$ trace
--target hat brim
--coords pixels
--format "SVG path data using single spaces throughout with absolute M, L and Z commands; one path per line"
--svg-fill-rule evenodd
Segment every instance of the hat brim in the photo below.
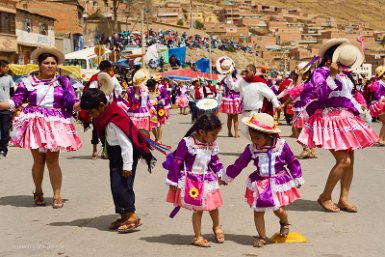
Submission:
M 268 129 L 257 126 L 253 124 L 250 124 L 249 122 L 251 118 L 249 117 L 243 117 L 241 120 L 246 126 L 258 131 L 265 133 L 272 134 L 276 134 L 281 133 L 281 130 L 277 128 L 272 129 Z
M 150 74 L 147 69 L 139 69 L 134 75 L 133 80 L 134 84 L 140 84 L 147 81 L 150 77 Z M 144 78 L 138 78 L 138 73 L 139 75 L 142 71 L 145 75 Z
M 113 82 L 111 77 L 108 73 L 104 72 L 100 72 L 98 75 L 98 80 L 99 88 L 106 96 L 110 96 L 112 94 L 113 90 Z
M 340 38 L 336 39 L 332 39 L 328 41 L 323 45 L 321 47 L 319 50 L 319 55 L 322 59 L 323 58 L 325 53 L 326 53 L 328 49 L 334 46 L 339 45 L 346 42 L 349 42 L 349 40 L 345 38 Z
M 361 66 L 365 59 L 365 56 L 357 46 L 349 43 L 343 43 L 345 44 L 349 44 L 354 47 L 357 56 L 355 61 L 354 64 L 347 68 L 348 71 L 353 71 L 357 69 Z M 341 46 L 337 48 L 333 54 L 332 61 L 333 62 L 337 62 L 340 54 L 343 49 L 342 44 L 341 45 Z
M 225 56 L 218 58 L 216 62 L 216 67 L 217 71 L 221 74 L 227 74 L 230 70 L 235 68 L 235 62 L 230 58 L 226 56 Z M 227 59 L 231 61 L 232 63 L 232 64 L 229 69 L 226 70 L 222 69 L 220 61 L 221 60 L 223 59 Z
M 38 63 L 38 58 L 41 54 L 48 53 L 53 55 L 56 56 L 57 60 L 59 65 L 64 63 L 65 56 L 64 55 L 60 50 L 55 48 L 49 47 L 42 47 L 34 50 L 31 54 L 31 59 L 36 63 Z

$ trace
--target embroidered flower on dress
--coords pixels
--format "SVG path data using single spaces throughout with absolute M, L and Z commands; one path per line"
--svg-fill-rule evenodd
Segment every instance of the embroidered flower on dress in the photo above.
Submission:
M 194 187 L 190 189 L 189 192 L 189 196 L 193 198 L 197 198 L 199 195 L 198 189 Z

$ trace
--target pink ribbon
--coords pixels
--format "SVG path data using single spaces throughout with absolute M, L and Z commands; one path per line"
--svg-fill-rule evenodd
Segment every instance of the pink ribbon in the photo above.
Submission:
M 248 122 L 248 124 L 252 124 L 264 129 L 273 130 L 274 128 L 274 124 L 273 126 L 269 126 L 261 123 L 257 121 L 255 114 L 254 116 L 253 114 Z
M 364 40 L 365 40 L 363 36 L 361 34 L 357 37 L 356 41 L 360 43 L 361 49 L 364 54 L 365 51 L 365 45 Z

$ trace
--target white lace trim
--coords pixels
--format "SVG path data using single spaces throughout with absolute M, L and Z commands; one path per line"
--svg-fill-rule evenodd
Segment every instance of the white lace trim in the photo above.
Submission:
M 211 192 L 216 190 L 220 188 L 217 180 L 213 181 L 210 181 L 204 180 L 204 195 Z M 178 184 L 178 188 L 184 191 L 185 187 L 185 182 L 186 178 L 185 173 L 180 179 L 179 177 Z
M 338 87 L 337 86 L 334 80 L 329 76 L 328 77 L 326 80 L 326 82 L 330 89 L 334 90 Z
M 196 145 L 194 143 L 194 138 L 192 137 L 186 137 L 182 138 L 184 139 L 189 153 L 193 155 L 196 155 L 198 150 L 203 149 L 207 149 L 210 151 L 211 155 L 217 155 L 219 152 L 219 147 L 217 142 L 213 142 L 215 143 L 212 145 L 205 146 L 201 147 L 196 147 Z
M 27 122 L 32 118 L 42 118 L 47 121 L 49 122 L 53 122 L 60 121 L 61 123 L 68 124 L 72 124 L 73 122 L 73 118 L 62 118 L 55 116 L 46 116 L 43 114 L 37 112 L 29 113 L 25 114 L 27 113 L 20 112 L 22 113 L 16 118 L 15 117 L 15 122 Z
M 296 178 L 287 182 L 288 183 L 277 185 L 279 184 L 274 183 L 274 184 L 272 187 L 272 192 L 285 192 L 297 187 L 298 186 L 304 184 L 304 180 L 301 176 L 300 178 Z M 257 181 L 251 181 L 249 177 L 246 182 L 246 185 L 248 189 L 254 192 L 257 191 L 256 182 Z M 274 180 L 274 177 L 270 179 Z
M 166 183 L 167 185 L 178 186 L 178 183 L 170 180 L 167 178 L 166 179 Z
M 128 110 L 128 113 L 127 113 L 129 117 L 149 117 L 151 116 L 149 112 L 142 113 L 138 113 L 130 112 L 130 110 Z

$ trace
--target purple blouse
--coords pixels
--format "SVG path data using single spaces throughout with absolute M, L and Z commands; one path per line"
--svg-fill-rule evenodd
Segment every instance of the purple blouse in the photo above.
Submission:
M 296 106 L 297 108 L 304 107 L 310 117 L 317 109 L 334 108 L 344 108 L 350 110 L 356 115 L 358 115 L 362 112 L 361 107 L 356 101 L 351 93 L 353 85 L 349 78 L 343 74 L 338 74 L 334 80 L 330 76 L 330 68 L 323 66 L 325 67 L 318 68 L 314 70 L 311 80 L 306 84 L 301 94 L 301 98 Z
M 129 87 L 128 90 L 128 96 L 129 108 L 128 112 L 131 113 L 145 113 L 149 114 L 151 109 L 154 109 L 151 102 L 149 94 L 147 88 L 143 87 L 140 89 L 140 93 L 139 97 L 135 92 L 135 90 L 133 87 Z
M 260 177 L 275 177 L 284 174 L 288 174 L 288 170 L 293 178 L 298 185 L 303 183 L 301 166 L 288 145 L 284 139 L 278 139 L 276 146 L 271 152 L 271 168 L 269 171 L 269 158 L 267 149 L 254 149 L 254 145 L 252 144 L 247 145 L 243 152 L 233 165 L 228 166 L 225 173 L 221 178 L 226 182 L 230 182 L 234 179 L 241 173 L 243 169 L 247 167 L 251 160 L 256 168 L 249 176 L 250 181 L 254 181 L 259 180 Z
M 57 76 L 50 80 L 39 80 L 33 75 L 22 80 L 19 84 L 13 97 L 11 98 L 10 103 L 12 108 L 16 108 L 20 107 L 24 103 L 28 103 L 28 107 L 36 107 L 51 108 L 67 110 L 68 112 L 72 111 L 73 106 L 78 100 L 76 96 L 75 92 L 68 78 L 64 76 Z
M 374 83 L 376 83 L 376 87 L 375 87 L 376 89 L 373 100 L 375 101 L 379 101 L 381 98 L 385 96 L 385 82 L 381 80 L 379 80 Z
M 178 145 L 178 146 L 174 153 L 174 158 L 171 160 L 170 167 L 167 177 L 167 184 L 176 184 L 181 176 L 184 174 L 180 171 L 187 171 L 199 174 L 205 174 L 205 180 L 212 181 L 217 180 L 216 172 L 217 173 L 223 170 L 223 166 L 218 157 L 219 148 L 217 143 L 207 144 L 199 142 L 193 134 L 192 136 L 183 138 Z

